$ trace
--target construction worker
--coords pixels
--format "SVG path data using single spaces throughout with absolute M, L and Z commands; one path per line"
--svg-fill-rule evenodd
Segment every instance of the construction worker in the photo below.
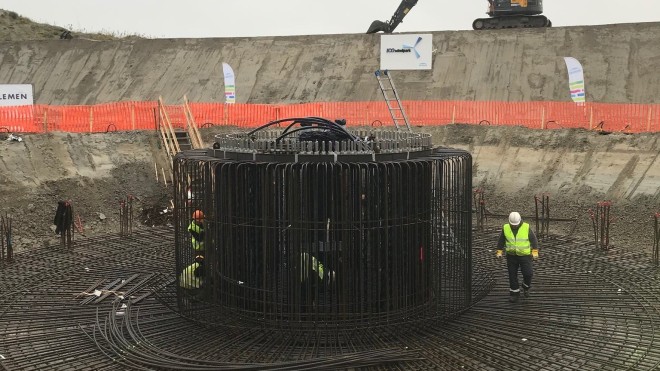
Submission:
M 496 256 L 501 259 L 506 254 L 510 288 L 509 302 L 517 302 L 520 295 L 520 288 L 518 278 L 518 270 L 521 270 L 523 277 L 523 282 L 522 287 L 524 296 L 529 298 L 533 274 L 532 260 L 538 260 L 538 244 L 537 237 L 531 229 L 528 223 L 522 223 L 521 215 L 517 212 L 511 212 L 509 216 L 509 222 L 503 226 L 498 242 Z
M 309 253 L 303 252 L 301 255 L 301 281 L 303 281 L 307 278 L 317 276 L 320 281 L 330 278 L 331 280 L 334 279 L 335 274 L 334 271 L 327 271 L 324 265 L 315 257 Z M 315 273 L 310 273 L 310 268 Z
M 204 258 L 201 254 L 195 257 L 195 261 L 190 265 L 183 270 L 179 277 L 179 284 L 182 288 L 195 291 L 201 288 L 203 284 L 204 276 Z
M 204 251 L 204 213 L 200 210 L 195 210 L 192 216 L 192 220 L 189 226 L 188 225 L 188 230 L 191 235 L 191 239 L 193 250 L 198 251 Z
M 315 305 L 315 298 L 319 292 L 324 292 L 328 285 L 330 285 L 335 279 L 335 271 L 327 269 L 321 261 L 311 254 L 304 252 L 300 256 L 301 260 L 300 265 L 302 297 L 302 301 L 306 307 L 308 309 Z

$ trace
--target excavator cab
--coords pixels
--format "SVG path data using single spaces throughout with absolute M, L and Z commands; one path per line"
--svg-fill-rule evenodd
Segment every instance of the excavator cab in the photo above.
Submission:
M 509 15 L 537 15 L 543 13 L 543 7 L 542 0 L 489 0 L 489 10 L 487 13 L 490 17 Z
M 551 21 L 542 15 L 543 11 L 543 0 L 488 0 L 489 3 L 487 13 L 490 18 L 484 18 L 476 19 L 473 23 L 473 29 L 477 30 L 486 29 L 521 28 L 540 27 L 551 27 Z

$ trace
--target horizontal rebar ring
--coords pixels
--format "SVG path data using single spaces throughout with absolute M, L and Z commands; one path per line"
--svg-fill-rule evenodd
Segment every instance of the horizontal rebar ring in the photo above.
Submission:
M 431 134 L 381 130 L 370 131 L 364 130 L 356 130 L 348 131 L 355 137 L 350 140 L 330 141 L 319 141 L 302 140 L 299 133 L 283 136 L 286 131 L 274 129 L 248 133 L 237 133 L 216 135 L 214 149 L 210 155 L 217 158 L 244 160 L 289 162 L 326 161 L 332 162 L 357 160 L 362 161 L 397 160 L 414 158 L 430 155 L 432 147 Z

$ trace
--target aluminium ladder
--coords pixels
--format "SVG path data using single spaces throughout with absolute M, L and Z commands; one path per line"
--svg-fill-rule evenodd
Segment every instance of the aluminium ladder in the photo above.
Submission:
M 409 132 L 411 130 L 407 116 L 400 100 L 390 73 L 388 70 L 376 70 L 375 75 L 378 81 L 380 89 L 382 93 L 387 105 L 395 126 L 399 130 L 399 124 L 405 124 Z M 387 93 L 392 92 L 393 98 Z

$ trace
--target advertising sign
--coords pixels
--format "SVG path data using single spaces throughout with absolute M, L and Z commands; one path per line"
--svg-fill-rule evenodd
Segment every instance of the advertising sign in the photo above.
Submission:
M 383 34 L 381 37 L 380 60 L 380 70 L 428 70 L 432 69 L 432 34 L 399 34 L 395 35 Z
M 0 106 L 18 106 L 33 105 L 33 88 L 31 84 L 0 84 Z

